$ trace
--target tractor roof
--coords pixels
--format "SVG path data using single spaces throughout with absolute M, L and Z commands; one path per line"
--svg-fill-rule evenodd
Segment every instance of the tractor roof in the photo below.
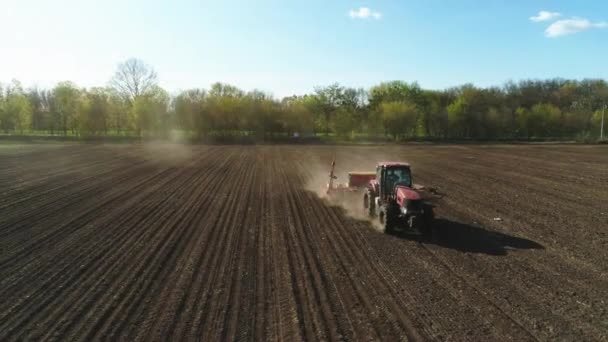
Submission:
M 409 167 L 410 165 L 409 163 L 405 162 L 384 161 L 383 161 L 382 162 L 378 162 L 378 165 L 387 166 L 402 166 Z

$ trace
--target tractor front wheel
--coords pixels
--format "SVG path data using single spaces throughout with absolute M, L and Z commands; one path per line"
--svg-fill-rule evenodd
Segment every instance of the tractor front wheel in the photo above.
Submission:
M 382 210 L 380 214 L 380 221 L 384 229 L 384 233 L 389 234 L 395 233 L 393 232 L 398 223 L 399 208 L 393 205 L 388 205 L 385 210 Z

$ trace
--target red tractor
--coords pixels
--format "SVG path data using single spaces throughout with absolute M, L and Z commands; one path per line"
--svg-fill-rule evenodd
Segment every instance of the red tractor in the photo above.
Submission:
M 345 185 L 333 185 L 335 161 L 330 172 L 330 180 L 327 193 L 331 195 L 353 193 L 363 193 L 363 209 L 370 218 L 378 218 L 384 229 L 384 233 L 393 233 L 401 231 L 416 231 L 427 237 L 432 236 L 432 225 L 434 218 L 433 206 L 423 198 L 423 194 L 437 194 L 433 188 L 427 189 L 422 186 L 413 184 L 410 164 L 401 162 L 378 162 L 375 172 L 349 172 L 349 183 Z

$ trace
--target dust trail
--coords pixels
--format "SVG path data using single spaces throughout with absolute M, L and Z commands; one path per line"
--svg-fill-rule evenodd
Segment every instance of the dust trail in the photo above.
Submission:
M 308 175 L 307 181 L 304 185 L 305 189 L 312 192 L 316 194 L 321 198 L 326 198 L 326 192 L 329 179 L 329 175 L 330 165 L 324 165 L 319 156 L 309 155 L 305 164 L 303 164 L 303 169 Z
M 306 159 L 306 163 L 302 165 L 308 175 L 308 179 L 304 186 L 305 189 L 314 193 L 319 197 L 326 201 L 330 205 L 339 206 L 343 208 L 349 217 L 370 222 L 374 228 L 380 231 L 383 229 L 377 220 L 370 219 L 363 207 L 363 202 L 364 188 L 354 192 L 346 191 L 334 192 L 330 195 L 327 194 L 327 188 L 329 181 L 329 177 L 331 166 L 331 161 L 335 159 L 336 163 L 334 174 L 337 178 L 334 181 L 334 186 L 342 185 L 347 186 L 348 182 L 348 173 L 354 171 L 374 171 L 375 160 L 370 161 L 362 156 L 358 156 L 354 159 L 347 159 L 339 154 L 334 154 L 329 158 L 323 160 L 317 155 L 308 155 Z
M 148 159 L 171 165 L 179 165 L 193 158 L 193 151 L 191 146 L 187 144 L 182 144 L 176 141 L 174 142 L 169 142 L 151 141 L 143 144 L 143 156 Z

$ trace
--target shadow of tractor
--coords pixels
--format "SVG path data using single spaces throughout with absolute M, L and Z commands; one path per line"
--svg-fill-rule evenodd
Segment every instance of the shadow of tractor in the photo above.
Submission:
M 545 249 L 542 245 L 534 241 L 527 239 L 485 229 L 481 227 L 454 221 L 443 218 L 437 218 L 434 223 L 434 232 L 432 238 L 420 242 L 428 244 L 434 244 L 442 247 L 470 253 L 476 253 L 500 256 L 506 255 L 509 250 L 540 249 Z M 406 235 L 401 237 L 408 238 Z
M 416 241 L 425 244 L 433 244 L 442 247 L 468 253 L 474 253 L 501 256 L 507 255 L 508 251 L 534 249 L 545 249 L 542 245 L 534 241 L 527 239 L 489 230 L 482 227 L 451 220 L 446 218 L 435 218 L 432 237 L 424 237 L 419 234 L 406 233 L 392 233 L 392 235 L 405 240 Z M 378 228 L 366 218 L 366 214 L 358 207 L 359 202 L 351 204 L 343 200 L 339 205 L 323 199 L 323 202 L 337 212 L 343 217 L 351 220 L 361 226 L 367 226 L 369 229 L 377 232 Z

